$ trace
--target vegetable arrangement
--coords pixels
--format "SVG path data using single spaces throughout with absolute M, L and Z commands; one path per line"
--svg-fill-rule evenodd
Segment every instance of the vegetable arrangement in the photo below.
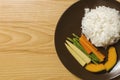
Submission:
M 79 64 L 87 70 L 91 72 L 99 72 L 104 70 L 108 71 L 115 65 L 117 60 L 117 56 L 116 51 L 114 47 L 110 47 L 109 50 L 108 56 L 108 60 L 105 64 L 101 62 L 103 62 L 105 58 L 105 57 L 101 52 L 88 41 L 86 37 L 82 34 L 81 37 L 78 36 L 74 34 L 72 34 L 73 36 L 73 38 L 70 38 L 68 37 L 65 43 L 65 45 L 68 50 L 71 54 L 78 62 Z
M 86 38 L 82 33 L 82 36 L 80 38 L 80 42 L 84 48 L 88 53 L 89 50 L 89 53 L 93 52 L 100 61 L 101 63 L 103 61 L 105 57 L 102 53 L 97 50 L 98 49 L 94 47 Z M 89 49 L 86 49 L 87 48 Z

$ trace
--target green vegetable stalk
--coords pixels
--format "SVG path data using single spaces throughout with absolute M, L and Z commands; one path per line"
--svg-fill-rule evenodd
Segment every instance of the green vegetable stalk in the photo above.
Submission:
M 68 38 L 70 37 L 66 38 L 70 41 L 78 48 L 85 54 L 89 57 L 91 58 L 92 62 L 96 64 L 99 63 L 99 59 L 97 58 L 95 54 L 91 53 L 92 54 L 88 54 L 82 46 L 79 41 L 79 36 L 78 36 L 73 33 L 72 36 L 73 34 L 73 38 Z

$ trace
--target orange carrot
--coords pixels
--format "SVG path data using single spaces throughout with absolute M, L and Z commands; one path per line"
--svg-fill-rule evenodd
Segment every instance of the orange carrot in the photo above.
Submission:
M 100 55 L 98 56 L 102 56 L 100 57 L 104 59 L 105 57 L 101 52 L 97 50 L 97 53 Z
M 86 51 L 89 55 L 92 51 L 84 44 L 84 42 L 82 38 L 81 37 L 79 41 L 80 41 L 80 43 Z
M 93 49 L 97 50 L 97 48 L 96 48 L 87 40 L 86 36 L 82 34 L 81 37 L 81 38 L 87 42 Z
M 84 44 L 84 47 L 85 45 L 88 49 L 89 48 L 90 51 L 91 49 L 91 53 L 92 52 L 97 56 L 100 61 L 103 61 L 105 57 L 102 53 L 97 50 L 97 48 L 96 48 L 88 41 L 86 37 L 82 34 L 81 38 L 80 36 L 80 41 L 82 44 L 80 45 Z M 85 47 L 86 50 L 87 52 L 87 49 Z

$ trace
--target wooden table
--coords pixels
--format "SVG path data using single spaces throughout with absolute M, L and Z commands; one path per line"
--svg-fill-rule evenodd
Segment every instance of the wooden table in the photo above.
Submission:
M 56 25 L 59 19 L 62 14 L 70 5 L 74 3 L 79 0 L 0 0 L 0 80 L 80 80 L 72 74 L 63 66 L 58 57 L 55 50 L 54 43 L 54 36 Z

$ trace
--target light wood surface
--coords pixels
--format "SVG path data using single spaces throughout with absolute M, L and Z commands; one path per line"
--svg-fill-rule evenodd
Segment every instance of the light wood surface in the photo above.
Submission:
M 67 71 L 59 60 L 55 50 L 54 43 L 54 34 L 57 22 L 59 18 L 66 9 L 72 4 L 78 0 L 0 0 L 0 80 L 67 80 L 76 80 L 77 78 Z
M 74 3 L 79 0 L 0 0 L 0 80 L 81 80 L 75 76 L 68 71 L 62 64 L 58 58 L 58 57 L 55 50 L 54 43 L 54 34 L 57 22 L 62 14 L 70 5 Z

